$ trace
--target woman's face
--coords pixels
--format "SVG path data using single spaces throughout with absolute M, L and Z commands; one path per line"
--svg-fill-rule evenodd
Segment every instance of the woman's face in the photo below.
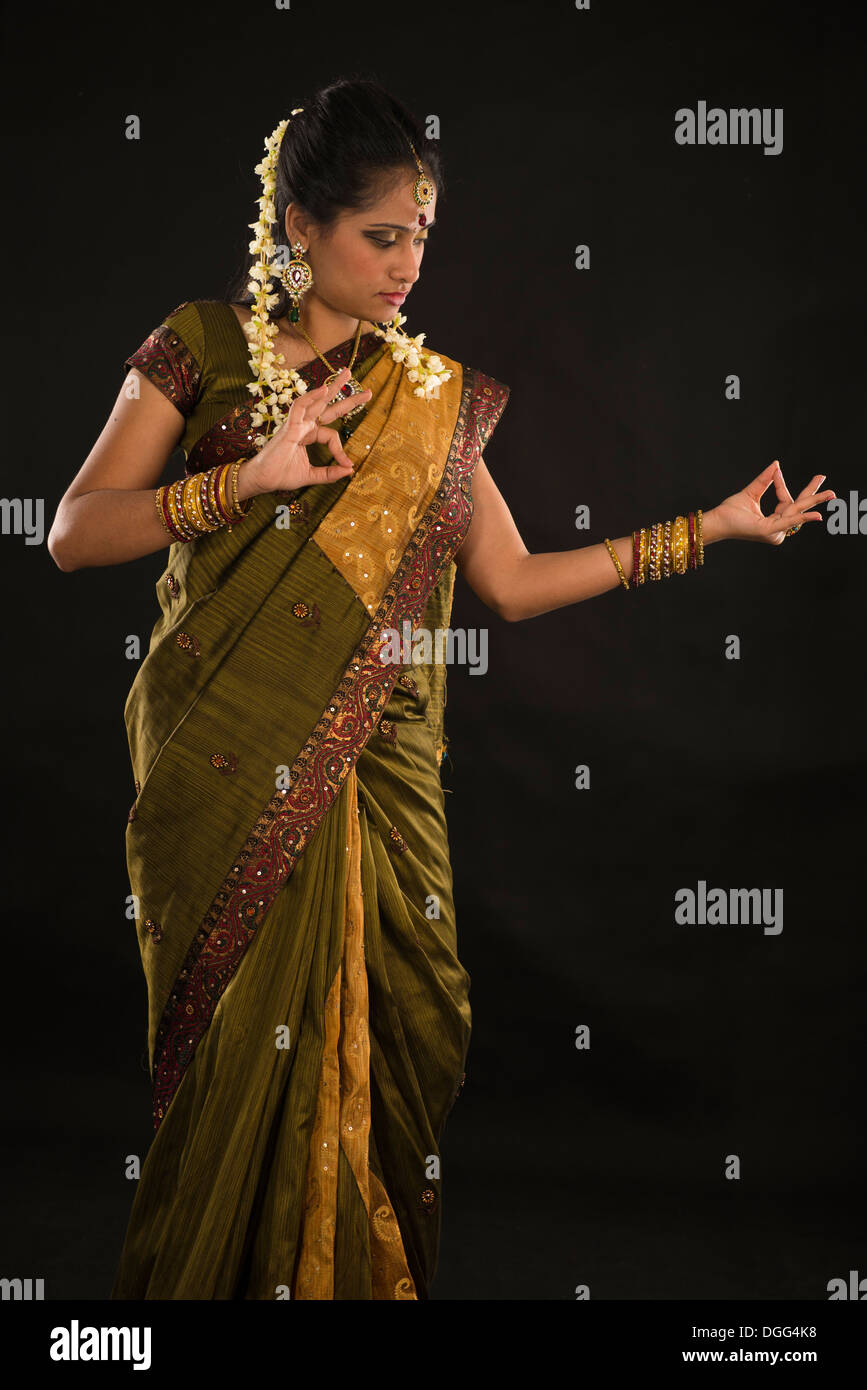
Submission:
M 408 173 L 384 188 L 377 202 L 368 211 L 343 213 L 333 228 L 325 235 L 295 211 L 294 204 L 287 210 L 286 223 L 290 246 L 298 239 L 308 248 L 307 258 L 315 280 L 305 299 L 313 295 L 334 311 L 371 322 L 390 321 L 403 303 L 400 292 L 409 292 L 419 276 L 425 241 L 435 216 L 436 194 L 425 208 L 418 207 L 412 191 L 416 176 Z M 420 214 L 427 219 L 422 226 L 419 221 Z

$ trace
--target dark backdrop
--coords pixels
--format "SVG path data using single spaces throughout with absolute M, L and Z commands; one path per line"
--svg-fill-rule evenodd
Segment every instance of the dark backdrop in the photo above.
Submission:
M 779 456 L 793 494 L 818 472 L 841 497 L 863 488 L 863 54 L 854 5 L 750 5 L 441 3 L 434 7 L 319 2 L 163 5 L 21 7 L 7 13 L 6 406 L 5 496 L 45 498 L 45 526 L 104 423 L 124 376 L 123 360 L 181 300 L 219 296 L 251 233 L 264 136 L 317 85 L 342 74 L 375 75 L 421 115 L 438 114 L 449 186 L 408 314 L 408 331 L 513 388 L 485 458 L 531 551 L 562 551 L 723 499 Z M 443 1137 L 443 1243 L 435 1299 L 571 1299 L 579 1283 L 600 1299 L 825 1299 L 827 1280 L 867 1266 L 863 1204 L 864 876 L 864 535 L 837 536 L 813 522 L 780 549 L 738 542 L 709 546 L 703 571 L 628 595 L 619 590 L 517 625 L 498 620 L 458 578 L 452 625 L 489 629 L 489 673 L 450 668 L 444 772 L 462 959 L 473 979 L 474 1030 L 466 1083 Z M 144 985 L 133 927 L 124 917 L 126 814 L 134 793 L 121 711 L 136 668 L 124 658 L 128 633 L 148 642 L 164 556 L 63 575 L 41 545 L 4 533 L 5 894 L 3 1275 L 45 1277 L 47 1298 L 108 1296 L 133 1193 L 123 1157 L 146 1151 L 151 1136 Z M 674 112 L 698 104 L 784 109 L 784 151 L 675 144 Z M 676 926 L 673 893 L 697 884 L 784 889 L 784 928 Z M 123 138 L 128 113 L 142 116 L 141 141 Z M 724 399 L 727 374 L 740 375 L 741 400 Z M 590 505 L 591 530 L 574 530 L 578 504 Z M 573 788 L 577 764 L 590 765 L 590 790 Z M 578 243 L 591 246 L 590 270 L 573 267 Z M 723 1176 L 727 1154 L 740 1155 L 740 1181 Z M 741 637 L 741 660 L 723 657 L 729 633 Z M 577 1025 L 590 1025 L 591 1049 L 575 1049 Z

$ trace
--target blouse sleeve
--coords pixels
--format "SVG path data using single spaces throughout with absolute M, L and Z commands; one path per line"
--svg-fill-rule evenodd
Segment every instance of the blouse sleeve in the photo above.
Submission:
M 191 415 L 201 394 L 204 362 L 204 336 L 201 317 L 194 302 L 185 302 L 168 314 L 161 324 L 153 330 L 139 348 L 124 361 L 124 368 L 135 367 L 152 381 L 186 418 Z
M 476 458 L 480 456 L 503 413 L 510 394 L 510 387 L 475 369 L 474 374 L 474 392 L 472 402 L 472 414 L 471 427 L 474 433 Z

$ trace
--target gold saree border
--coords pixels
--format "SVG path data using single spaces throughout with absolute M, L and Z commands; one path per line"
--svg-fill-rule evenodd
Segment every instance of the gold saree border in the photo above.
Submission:
M 217 1006 L 277 892 L 288 878 L 355 764 L 387 704 L 400 667 L 379 660 L 385 641 L 380 630 L 420 622 L 428 597 L 463 540 L 472 518 L 471 477 L 484 444 L 506 404 L 509 388 L 473 368 L 463 367 L 457 421 L 441 480 L 337 686 L 291 768 L 288 785 L 270 798 L 238 851 L 191 944 L 165 1006 L 155 1037 L 152 1068 L 154 1129 L 158 1129 Z
M 383 1184 L 369 1168 L 369 1140 L 371 1120 L 368 984 L 364 953 L 364 919 L 357 775 L 354 765 L 347 778 L 348 819 L 344 930 L 342 956 L 325 1003 L 325 1037 L 314 1125 L 310 1141 L 298 1259 L 291 1294 L 295 1300 L 333 1300 L 335 1283 L 335 1244 L 338 1210 L 339 1148 L 344 1151 L 368 1215 L 372 1298 L 377 1299 L 417 1299 L 416 1288 L 409 1269 L 397 1218 Z

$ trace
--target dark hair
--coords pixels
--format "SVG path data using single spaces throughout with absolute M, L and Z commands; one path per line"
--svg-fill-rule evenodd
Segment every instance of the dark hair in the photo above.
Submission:
M 423 126 L 376 81 L 356 77 L 339 79 L 298 103 L 304 111 L 290 118 L 279 151 L 274 198 L 276 218 L 270 231 L 275 245 L 286 244 L 285 215 L 290 202 L 298 203 L 320 229 L 327 233 L 343 210 L 359 211 L 374 205 L 382 195 L 384 187 L 404 169 L 418 172 L 410 147 L 410 140 L 441 196 L 445 184 L 437 141 L 428 139 Z M 248 248 L 243 264 L 226 287 L 226 298 L 232 303 L 251 305 L 254 297 L 248 286 L 253 257 Z M 281 296 L 271 312 L 272 321 L 287 314 L 291 302 L 283 284 L 273 277 L 268 283 L 268 292 Z

